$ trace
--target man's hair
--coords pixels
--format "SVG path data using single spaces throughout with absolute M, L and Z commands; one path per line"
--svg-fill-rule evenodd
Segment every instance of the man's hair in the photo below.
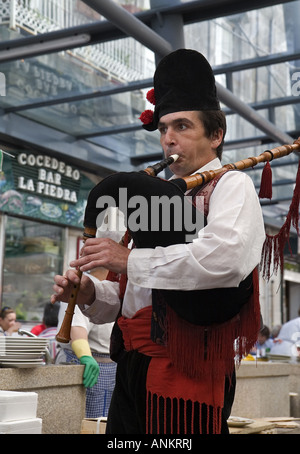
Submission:
M 209 111 L 199 111 L 199 117 L 203 124 L 207 138 L 213 137 L 214 133 L 220 129 L 224 130 L 223 131 L 223 138 L 221 144 L 217 148 L 217 157 L 221 160 L 222 156 L 224 141 L 225 136 L 227 128 L 225 115 L 222 110 L 215 111 L 217 110 L 211 110 Z
M 3 319 L 9 314 L 11 313 L 15 313 L 14 309 L 13 309 L 9 307 L 6 306 L 2 308 L 0 312 L 0 318 Z
M 60 307 L 60 303 L 57 302 L 53 304 L 51 303 L 47 303 L 44 308 L 43 323 L 48 327 L 56 327 L 58 324 L 58 315 Z

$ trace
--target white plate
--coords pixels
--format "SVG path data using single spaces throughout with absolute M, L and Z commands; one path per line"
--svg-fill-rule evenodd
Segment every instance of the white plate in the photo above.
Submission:
M 242 427 L 246 425 L 250 424 L 254 422 L 254 420 L 246 418 L 234 416 L 230 416 L 227 421 L 228 425 L 232 427 Z
M 37 343 L 46 343 L 50 340 L 47 338 L 28 338 L 14 337 L 2 336 L 4 337 L 0 337 L 0 343 L 9 344 L 14 344 L 12 345 L 19 344 L 33 344 L 33 345 Z
M 0 364 L 2 367 L 15 368 L 24 368 L 37 367 L 45 365 L 45 362 L 41 361 L 42 362 L 17 362 L 13 361 L 11 362 L 7 361 L 9 362 L 3 362 L 5 363 L 0 362 Z
M 44 352 L 37 351 L 39 352 L 25 352 L 19 353 L 21 352 L 10 352 L 6 354 L 0 354 L 0 361 L 3 359 L 12 359 L 10 360 L 17 359 L 23 359 L 21 358 L 28 359 L 37 359 L 44 355 Z
M 49 341 L 49 339 L 45 339 L 43 340 L 37 339 L 37 340 L 33 342 L 32 340 L 27 341 L 27 340 L 22 341 L 18 339 L 16 341 L 6 340 L 0 337 L 0 348 L 3 347 L 14 347 L 18 346 L 22 347 L 37 346 L 46 345 Z
M 1 344 L 0 342 L 0 350 L 8 349 L 13 350 L 20 349 L 18 350 L 31 349 L 44 348 L 48 345 L 46 344 L 25 344 L 27 345 L 21 344 Z
M 45 350 L 45 348 L 49 345 L 47 344 L 43 344 L 27 345 L 21 344 L 23 345 L 15 344 L 14 345 L 2 344 L 0 342 L 0 354 L 8 352 L 15 352 L 19 351 L 20 352 L 25 351 L 29 352 Z
M 8 363 L 12 362 L 19 363 L 35 363 L 42 362 L 43 360 L 43 358 L 34 359 L 30 358 L 31 359 L 26 359 L 21 357 L 13 359 L 14 360 L 7 358 L 7 359 L 2 357 L 0 361 L 0 363 Z
M 274 354 L 268 353 L 267 356 L 269 360 L 276 361 L 290 361 L 291 359 L 291 357 L 286 355 Z
M 45 352 L 45 348 L 47 347 L 39 347 L 37 348 L 3 348 L 1 349 L 0 347 L 0 356 L 9 354 L 10 355 L 16 355 L 16 354 L 20 355 L 28 353 L 32 353 L 34 354 L 42 352 Z
M 35 342 L 38 341 L 44 341 L 48 339 L 47 337 L 37 337 L 13 336 L 1 336 L 1 339 L 3 339 L 7 341 L 14 342 L 20 341 L 22 342 L 31 341 Z

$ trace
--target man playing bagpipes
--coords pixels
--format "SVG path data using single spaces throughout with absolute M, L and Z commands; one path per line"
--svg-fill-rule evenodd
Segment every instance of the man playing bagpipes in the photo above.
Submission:
M 164 244 L 159 243 L 159 232 L 152 232 L 153 247 L 145 247 L 133 238 L 134 247 L 130 249 L 108 239 L 91 238 L 86 240 L 79 259 L 72 262 L 71 266 L 85 272 L 99 266 L 105 267 L 117 276 L 126 275 L 127 283 L 123 293 L 123 281 L 117 278 L 99 282 L 84 272 L 76 302 L 93 323 L 105 323 L 117 320 L 112 341 L 113 357 L 118 361 L 116 384 L 108 418 L 107 433 L 198 434 L 228 433 L 227 421 L 234 398 L 235 386 L 235 362 L 248 352 L 256 340 L 260 324 L 257 270 L 265 237 L 264 225 L 259 200 L 250 177 L 245 173 L 232 170 L 224 172 L 207 184 L 189 191 L 193 206 L 203 214 L 203 224 L 193 240 Z M 204 57 L 196 51 L 180 49 L 170 54 L 159 63 L 154 76 L 154 90 L 149 91 L 148 98 L 155 106 L 154 111 L 148 110 L 141 115 L 144 128 L 149 131 L 159 130 L 161 143 L 165 156 L 177 154 L 179 158 L 170 167 L 176 179 L 222 167 L 220 162 L 226 127 L 225 117 L 220 109 L 212 69 Z M 69 269 L 65 276 L 56 276 L 52 300 L 68 301 L 73 283 L 78 284 L 79 279 L 75 270 Z M 174 184 L 157 178 L 156 186 Z

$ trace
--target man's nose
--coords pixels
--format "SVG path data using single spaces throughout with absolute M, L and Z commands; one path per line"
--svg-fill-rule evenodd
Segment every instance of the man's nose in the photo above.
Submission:
M 165 142 L 167 145 L 171 145 L 176 143 L 176 139 L 175 134 L 173 130 L 169 128 L 166 133 L 165 136 Z

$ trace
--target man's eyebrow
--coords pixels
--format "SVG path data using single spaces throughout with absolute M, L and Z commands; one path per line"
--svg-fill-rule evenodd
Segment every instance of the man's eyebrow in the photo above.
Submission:
M 179 123 L 184 123 L 182 122 L 188 123 L 192 125 L 193 123 L 192 121 L 185 117 L 181 117 L 183 118 L 178 118 L 171 121 L 170 123 L 171 125 L 175 125 Z M 166 126 L 166 123 L 164 122 L 159 121 L 158 123 L 158 127 L 161 127 Z

